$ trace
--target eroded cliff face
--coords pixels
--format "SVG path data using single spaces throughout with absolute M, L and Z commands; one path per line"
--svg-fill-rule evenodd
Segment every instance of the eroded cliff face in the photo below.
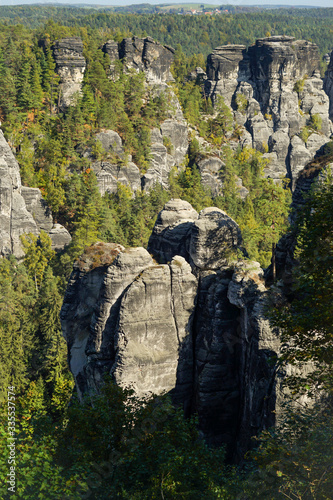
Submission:
M 105 161 L 96 161 L 92 160 L 91 166 L 96 174 L 100 191 L 103 196 L 106 192 L 115 193 L 117 190 L 117 184 L 120 183 L 131 188 L 133 192 L 140 190 L 150 190 L 156 183 L 160 184 L 165 188 L 169 188 L 169 175 L 172 168 L 175 167 L 179 170 L 183 169 L 183 164 L 188 148 L 188 128 L 184 119 L 167 119 L 161 123 L 160 127 L 151 130 L 151 158 L 149 167 L 144 175 L 141 174 L 139 169 L 133 161 L 131 156 L 125 154 L 122 140 L 117 132 L 110 130 L 104 130 L 96 135 L 96 140 L 101 142 L 104 150 L 112 156 L 112 159 Z M 170 147 L 169 152 L 164 143 L 166 139 Z
M 42 197 L 39 189 L 21 186 L 21 180 L 19 166 L 0 129 L 0 256 L 7 256 L 11 254 L 21 259 L 24 255 L 20 241 L 20 235 L 25 234 L 32 233 L 37 236 L 42 229 L 49 234 L 52 240 L 53 248 L 58 249 L 63 247 L 70 242 L 71 238 L 67 230 L 58 224 L 54 226 L 51 213 Z
M 239 227 L 227 214 L 216 208 L 205 209 L 198 214 L 188 203 L 181 200 L 170 200 L 160 213 L 149 242 L 148 251 L 142 248 L 128 249 L 112 244 L 97 244 L 76 263 L 69 283 L 61 313 L 62 329 L 68 344 L 70 368 L 74 375 L 79 395 L 99 390 L 105 373 L 112 374 L 116 382 L 122 386 L 131 385 L 139 395 L 169 392 L 175 403 L 183 405 L 186 415 L 198 411 L 201 429 L 209 443 L 213 445 L 228 444 L 228 459 L 239 459 L 250 444 L 250 437 L 265 427 L 273 424 L 276 405 L 274 357 L 279 347 L 278 339 L 262 313 L 266 290 L 259 263 L 233 260 L 234 252 L 242 253 L 242 240 Z M 107 264 L 94 268 L 93 259 L 88 255 L 102 250 Z
M 329 116 L 332 121 L 333 119 L 333 50 L 330 55 L 326 54 L 328 61 L 327 60 L 328 65 L 324 80 L 324 87 L 325 91 L 329 97 L 330 101 L 329 112 Z
M 243 137 L 252 147 L 262 151 L 270 163 L 263 174 L 277 180 L 287 175 L 291 179 L 294 190 L 298 174 L 328 140 L 333 130 L 329 115 L 329 99 L 323 88 L 323 82 L 319 74 L 320 58 L 317 46 L 309 42 L 283 36 L 274 36 L 257 40 L 255 44 L 247 49 L 243 46 L 231 45 L 216 48 L 207 60 L 207 80 L 205 84 L 205 94 L 214 101 L 221 95 L 227 104 L 233 108 L 236 122 L 244 128 Z M 303 136 L 303 140 L 296 135 L 309 125 L 309 137 Z M 330 86 L 326 82 L 325 90 Z
M 69 38 L 66 38 L 56 41 L 53 48 L 53 54 L 56 65 L 56 71 L 60 77 L 60 89 L 59 104 L 61 109 L 65 110 L 71 105 L 75 103 L 75 95 L 81 91 L 84 73 L 86 66 L 86 62 L 83 56 L 83 41 L 78 37 L 73 37 Z
M 291 179 L 291 189 L 295 189 L 298 174 L 330 138 L 333 128 L 330 118 L 333 99 L 332 69 L 330 64 L 323 84 L 319 71 L 320 61 L 318 48 L 313 43 L 284 36 L 274 36 L 257 40 L 255 44 L 247 49 L 242 45 L 229 45 L 218 47 L 207 58 L 207 75 L 199 68 L 206 95 L 215 102 L 220 95 L 233 111 L 234 121 L 242 133 L 239 141 L 229 139 L 232 147 L 249 146 L 262 151 L 269 162 L 263 174 L 277 181 L 286 176 Z M 142 176 L 130 157 L 125 165 L 123 161 L 93 162 L 92 167 L 98 175 L 101 193 L 114 192 L 118 182 L 129 186 L 134 191 L 141 189 L 148 190 L 157 182 L 167 189 L 169 173 L 172 167 L 183 168 L 190 138 L 188 123 L 184 119 L 178 99 L 166 83 L 173 80 L 170 69 L 174 56 L 174 49 L 160 44 L 149 37 L 143 38 L 134 37 L 125 39 L 118 43 L 110 39 L 100 49 L 110 56 L 110 78 L 116 78 L 120 70 L 116 61 L 122 62 L 121 70 L 142 72 L 146 75 L 147 92 L 164 93 L 170 105 L 169 117 L 157 128 L 151 130 L 151 159 L 149 168 Z M 81 39 L 75 37 L 58 40 L 53 47 L 57 71 L 61 78 L 60 108 L 65 109 L 73 102 L 74 95 L 80 91 L 86 64 L 83 55 L 83 45 Z M 223 195 L 223 185 L 220 174 L 223 164 L 214 151 L 212 156 L 205 157 L 198 165 L 204 186 L 208 187 L 214 195 Z M 248 194 L 238 178 L 239 195 L 244 199 Z M 118 135 L 113 131 L 103 131 L 110 136 Z M 119 148 L 124 151 L 119 135 Z M 105 149 L 110 151 L 110 143 Z
M 151 38 L 151 37 L 141 38 L 135 37 L 123 39 L 119 44 L 111 39 L 103 45 L 102 50 L 109 55 L 111 63 L 110 69 L 112 77 L 115 66 L 115 61 L 122 60 L 126 69 L 145 72 L 148 83 L 152 84 L 157 83 L 165 83 L 170 81 L 174 81 L 173 77 L 170 71 L 170 67 L 173 61 L 175 49 L 166 45 L 162 45 Z
M 119 43 L 109 40 L 102 46 L 101 50 L 110 56 L 110 78 L 117 79 L 116 61 L 121 61 L 123 70 L 130 71 L 143 72 L 146 78 L 147 98 L 162 94 L 170 105 L 167 114 L 167 119 L 162 122 L 159 127 L 151 130 L 151 157 L 150 164 L 145 174 L 141 175 L 136 165 L 132 162 L 132 158 L 127 158 L 127 162 L 93 162 L 92 167 L 97 174 L 101 193 L 110 192 L 115 192 L 117 188 L 117 182 L 127 185 L 134 191 L 140 189 L 149 190 L 157 183 L 168 189 L 168 179 L 172 167 L 176 167 L 181 171 L 188 150 L 189 140 L 188 124 L 184 118 L 179 101 L 174 93 L 167 83 L 174 80 L 171 73 L 170 68 L 174 58 L 174 48 L 167 46 L 163 46 L 149 37 L 143 38 L 133 37 L 124 39 Z M 109 129 L 97 135 L 97 140 L 101 140 L 103 146 L 106 151 L 112 151 L 121 158 L 124 158 L 124 151 L 121 139 L 117 133 Z M 113 137 L 113 145 L 106 140 L 106 136 Z

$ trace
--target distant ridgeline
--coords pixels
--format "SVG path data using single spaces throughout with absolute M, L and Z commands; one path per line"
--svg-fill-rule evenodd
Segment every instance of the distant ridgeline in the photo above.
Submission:
M 330 30 L 333 13 L 333 8 L 275 8 L 228 5 L 214 6 L 207 5 L 203 10 L 199 4 L 183 5 L 156 5 L 144 4 L 121 7 L 108 7 L 88 5 L 84 8 L 79 6 L 41 5 L 0 6 L 0 22 L 7 24 L 22 25 L 28 28 L 41 29 L 48 20 L 71 27 L 71 32 L 63 33 L 59 36 L 79 35 L 79 27 L 108 30 L 110 35 L 114 33 L 124 36 L 133 35 L 141 37 L 148 34 L 161 43 L 176 46 L 179 42 L 187 55 L 202 53 L 206 56 L 215 47 L 226 43 L 251 45 L 256 39 L 268 34 L 294 36 L 299 39 L 311 40 L 318 45 L 322 56 L 333 49 L 333 36 Z M 212 15 L 196 14 L 206 10 Z M 171 10 L 182 14 L 170 13 Z M 217 8 L 219 14 L 214 13 Z

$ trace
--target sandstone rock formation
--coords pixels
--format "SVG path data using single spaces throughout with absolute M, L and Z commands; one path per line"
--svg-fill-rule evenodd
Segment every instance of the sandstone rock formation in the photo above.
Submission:
M 66 228 L 60 224 L 56 223 L 52 226 L 52 227 L 48 234 L 49 234 L 50 237 L 52 242 L 52 246 L 53 250 L 57 250 L 55 251 L 61 250 L 70 243 L 72 239 L 70 234 Z
M 180 169 L 188 149 L 188 125 L 182 117 L 180 120 L 168 119 L 162 122 L 159 129 L 156 128 L 151 131 L 151 165 L 143 177 L 142 182 L 143 189 L 149 189 L 156 183 L 162 184 L 166 189 L 168 186 L 168 177 L 172 167 L 176 166 Z
M 223 183 L 220 176 L 221 171 L 225 165 L 218 157 L 210 156 L 212 157 L 205 158 L 198 161 L 197 164 L 200 172 L 202 184 L 210 189 L 213 196 L 222 195 Z
M 51 211 L 45 201 L 42 197 L 40 190 L 37 188 L 32 188 L 21 186 L 21 194 L 23 197 L 27 209 L 33 217 L 35 221 L 38 228 L 46 232 L 50 232 L 53 226 L 53 220 L 52 216 Z
M 27 209 L 24 199 L 21 193 L 21 181 L 19 167 L 10 148 L 3 135 L 2 131 L 0 131 L 0 255 L 5 256 L 13 254 L 18 257 L 24 256 L 20 243 L 20 235 L 24 233 L 29 233 L 38 234 L 38 229 L 32 215 Z
M 131 188 L 133 192 L 141 189 L 141 177 L 139 169 L 131 160 L 131 157 L 127 157 L 122 143 L 122 140 L 117 132 L 110 130 L 103 130 L 96 135 L 96 140 L 100 141 L 104 150 L 109 155 L 110 159 L 103 161 L 92 161 L 91 167 L 92 167 L 96 174 L 100 193 L 103 195 L 107 192 L 114 193 L 117 191 L 117 184 L 120 183 Z
M 332 52 L 329 56 L 327 53 L 328 59 L 328 66 L 327 70 L 325 74 L 324 83 L 324 87 L 325 91 L 329 97 L 330 99 L 329 112 L 329 116 L 332 121 L 333 119 L 333 56 L 332 58 L 333 50 Z
M 311 189 L 317 189 L 324 180 L 327 180 L 327 176 L 331 176 L 333 172 L 333 164 L 319 158 L 319 159 L 308 163 L 305 168 L 298 173 L 298 177 L 295 183 L 295 188 L 292 195 L 291 212 L 289 217 L 290 223 L 290 230 L 285 234 L 281 238 L 277 244 L 276 251 L 276 267 L 277 277 L 281 279 L 286 293 L 290 292 L 290 287 L 292 283 L 292 272 L 297 260 L 294 255 L 297 239 L 297 225 L 295 224 L 299 213 L 302 209 L 306 201 Z M 267 278 L 270 279 L 272 271 L 270 266 L 267 271 Z
M 167 82 L 174 80 L 170 71 L 174 56 L 174 48 L 167 46 L 163 46 L 149 37 L 143 38 L 134 37 L 125 39 L 118 43 L 109 39 L 102 47 L 102 51 L 109 55 L 111 63 L 110 68 L 111 78 L 116 78 L 115 69 L 115 62 L 120 59 L 123 63 L 124 69 L 128 71 L 132 70 L 144 72 L 150 93 L 158 95 L 164 93 L 170 107 L 168 114 L 169 118 L 160 124 L 159 128 L 151 130 L 151 159 L 150 166 L 142 178 L 141 183 L 143 189 L 148 190 L 157 183 L 162 184 L 165 188 L 168 187 L 168 176 L 172 167 L 176 166 L 180 169 L 188 149 L 188 126 L 184 119 L 179 101 L 171 89 L 167 86 Z M 104 172 L 101 184 L 104 186 L 112 180 Z M 124 182 L 119 177 L 118 182 Z M 129 186 L 131 183 L 125 182 Z
M 112 193 L 116 193 L 118 183 L 130 187 L 133 192 L 135 192 L 141 188 L 141 178 L 139 168 L 132 162 L 114 164 L 107 161 L 102 161 L 100 162 L 93 162 L 92 167 L 96 174 L 100 193 L 102 196 L 107 192 Z
M 53 48 L 53 54 L 56 65 L 56 71 L 60 77 L 60 93 L 59 103 L 62 110 L 64 110 L 74 102 L 75 94 L 80 93 L 83 80 L 84 73 L 86 66 L 86 62 L 83 56 L 83 41 L 78 37 L 74 37 L 70 38 L 66 38 L 56 41 Z
M 206 97 L 211 97 L 214 103 L 218 96 L 223 96 L 226 103 L 234 109 L 235 120 L 251 137 L 253 147 L 264 152 L 268 146 L 269 152 L 264 155 L 271 160 L 264 174 L 276 180 L 287 175 L 292 181 L 293 188 L 299 172 L 329 138 L 333 130 L 329 115 L 329 100 L 323 89 L 323 83 L 319 73 L 320 61 L 318 48 L 312 43 L 284 36 L 275 36 L 257 40 L 255 44 L 247 49 L 240 45 L 229 45 L 216 48 L 207 58 L 207 80 L 205 84 Z M 326 92 L 330 93 L 331 83 L 329 70 L 325 85 Z M 296 136 L 308 125 L 308 134 L 300 134 L 304 140 Z M 243 105 L 240 108 L 238 103 L 240 98 Z
M 170 200 L 160 213 L 149 242 L 148 253 L 144 248 L 125 249 L 119 245 L 100 243 L 90 248 L 75 265 L 68 286 L 61 313 L 62 329 L 68 344 L 69 362 L 79 394 L 99 390 L 105 373 L 112 374 L 116 382 L 123 386 L 132 385 L 138 395 L 169 392 L 176 404 L 182 404 L 186 413 L 198 412 L 201 429 L 209 443 L 214 445 L 227 444 L 229 459 L 238 459 L 250 445 L 250 437 L 265 427 L 273 424 L 276 399 L 274 357 L 279 347 L 278 339 L 264 316 L 263 309 L 266 290 L 261 269 L 258 263 L 233 260 L 236 251 L 241 255 L 241 235 L 237 224 L 222 211 L 216 208 L 204 209 L 199 215 L 188 203 L 181 200 Z M 101 262 L 97 263 L 92 256 L 101 254 L 104 250 Z M 158 265 L 150 253 L 158 260 Z
M 175 51 L 173 48 L 165 45 L 164 46 L 149 37 L 142 39 L 135 36 L 131 38 L 125 38 L 118 45 L 116 41 L 109 40 L 103 45 L 102 50 L 109 55 L 111 63 L 110 70 L 112 76 L 114 69 L 114 62 L 119 59 L 123 61 L 126 69 L 133 69 L 137 71 L 144 71 L 146 75 L 147 80 L 150 84 L 167 82 L 174 80 L 170 71 L 170 67 L 173 61 Z
M 7 256 L 11 254 L 21 259 L 24 255 L 20 241 L 20 236 L 23 234 L 32 233 L 36 235 L 42 230 L 50 234 L 53 244 L 53 248 L 60 249 L 70 242 L 71 238 L 67 230 L 58 224 L 58 234 L 54 227 L 51 212 L 42 197 L 39 189 L 21 186 L 21 182 L 19 166 L 0 129 L 0 256 Z M 62 236 L 59 239 L 59 233 L 60 227 Z

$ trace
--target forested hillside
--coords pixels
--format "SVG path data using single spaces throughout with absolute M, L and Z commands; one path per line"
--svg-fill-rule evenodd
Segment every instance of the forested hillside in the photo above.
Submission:
M 233 113 L 244 113 L 249 103 L 242 93 L 232 109 L 220 98 L 214 102 L 204 94 L 202 81 L 189 76 L 198 66 L 206 68 L 206 56 L 217 46 L 230 43 L 250 45 L 258 38 L 281 33 L 316 42 L 322 55 L 333 50 L 332 9 L 279 10 L 196 17 L 165 14 L 130 14 L 89 11 L 73 7 L 0 7 L 0 126 L 19 164 L 23 186 L 39 188 L 56 222 L 61 224 L 71 233 L 72 241 L 62 250 L 54 251 L 47 233 L 21 235 L 24 258 L 5 255 L 0 258 L 0 326 L 1 422 L 0 497 L 5 499 L 114 498 L 186 498 L 329 498 L 333 484 L 332 461 L 332 352 L 331 282 L 332 240 L 331 227 L 332 191 L 329 175 L 304 203 L 292 229 L 299 263 L 286 296 L 281 281 L 275 282 L 275 269 L 269 273 L 271 306 L 267 312 L 276 331 L 283 329 L 282 367 L 287 363 L 300 366 L 309 359 L 316 369 L 301 379 L 294 377 L 289 380 L 291 398 L 322 392 L 326 395 L 316 406 L 297 412 L 292 404 L 281 423 L 282 431 L 266 430 L 256 448 L 236 466 L 225 465 L 225 449 L 210 449 L 200 437 L 196 416 L 185 420 L 181 410 L 172 406 L 168 397 L 138 399 L 131 390 L 121 389 L 108 379 L 101 394 L 80 404 L 72 394 L 74 383 L 67 364 L 66 344 L 62 335 L 59 314 L 73 263 L 102 270 L 112 261 L 104 260 L 103 247 L 111 242 L 126 247 L 146 247 L 158 215 L 167 201 L 177 197 L 190 203 L 196 211 L 213 206 L 226 212 L 238 224 L 243 236 L 242 248 L 228 255 L 228 262 L 255 260 L 266 270 L 280 238 L 288 229 L 291 194 L 287 178 L 276 183 L 264 174 L 268 145 L 263 143 L 260 151 L 248 146 L 238 146 L 242 133 Z M 133 162 L 143 177 L 152 163 L 152 137 L 161 124 L 175 115 L 175 98 L 189 131 L 188 150 L 182 162 L 170 169 L 167 186 L 157 183 L 148 189 L 132 191 L 130 187 L 119 182 L 113 192 L 100 192 L 96 165 L 117 164 L 121 170 Z M 112 62 L 107 52 L 100 49 L 109 39 L 118 42 L 130 36 L 149 37 L 175 48 L 172 72 L 175 81 L 163 90 L 147 83 L 144 72 L 126 69 L 126 59 Z M 54 52 L 55 41 L 72 37 L 81 37 L 85 67 L 81 91 L 73 95 L 70 106 L 62 105 L 63 90 Z M 7 464 L 8 386 L 16 395 L 17 435 L 16 490 L 9 492 L 6 484 Z M 204 185 L 198 164 L 210 157 L 218 158 L 222 166 L 215 181 L 223 187 L 219 193 Z M 122 141 L 121 152 L 104 148 L 96 134 L 108 130 L 116 132 Z M 318 117 L 307 122 L 306 133 L 322 133 Z M 331 142 L 322 152 L 322 168 L 332 160 Z M 174 144 L 162 135 L 162 145 L 171 158 Z M 295 90 L 301 95 L 302 79 Z
M 113 12 L 114 9 L 100 8 L 96 13 L 96 9 L 70 7 L 50 6 L 19 6 L 15 7 L 5 6 L 0 6 L 0 20 L 5 24 L 21 25 L 34 29 L 41 27 L 50 19 L 67 26 L 74 27 L 84 27 L 104 32 L 105 37 L 109 33 L 121 37 L 133 35 L 144 36 L 148 35 L 161 42 L 176 47 L 179 43 L 187 56 L 200 52 L 206 56 L 217 46 L 229 43 L 234 44 L 239 43 L 247 45 L 252 44 L 257 38 L 264 37 L 268 32 L 272 35 L 288 35 L 300 39 L 310 40 L 317 44 L 322 55 L 331 51 L 333 47 L 333 36 L 331 30 L 331 20 L 333 16 L 333 9 L 323 9 L 319 8 L 311 9 L 263 9 L 256 12 L 243 12 L 238 8 L 233 12 L 232 7 L 228 5 L 228 13 L 209 16 L 203 15 L 191 16 L 155 13 L 138 14 Z

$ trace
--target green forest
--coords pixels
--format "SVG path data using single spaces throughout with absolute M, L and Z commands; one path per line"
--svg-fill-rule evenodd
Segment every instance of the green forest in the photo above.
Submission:
M 10 499 L 192 499 L 330 499 L 333 486 L 333 408 L 332 404 L 333 320 L 331 309 L 333 290 L 332 184 L 328 181 L 312 192 L 293 228 L 288 224 L 291 196 L 287 181 L 277 184 L 262 175 L 267 162 L 262 153 L 251 148 L 233 149 L 229 143 L 239 139 L 239 131 L 228 108 L 221 99 L 213 110 L 212 103 L 204 98 L 200 85 L 188 80 L 187 75 L 198 66 L 205 67 L 206 56 L 217 46 L 229 43 L 250 45 L 258 38 L 281 33 L 316 42 L 322 55 L 333 50 L 332 9 L 282 9 L 232 13 L 222 16 L 186 16 L 156 13 L 148 14 L 118 13 L 113 11 L 42 5 L 38 6 L 0 7 L 0 126 L 20 165 L 22 185 L 39 188 L 56 221 L 68 228 L 73 240 L 62 252 L 53 251 L 48 234 L 22 236 L 23 262 L 12 257 L 0 259 L 0 404 L 0 499 Z M 278 286 L 272 283 L 267 313 L 273 325 L 282 331 L 283 352 L 278 364 L 301 366 L 307 359 L 317 367 L 307 378 L 286 377 L 292 402 L 303 396 L 321 394 L 312 408 L 287 402 L 281 428 L 264 430 L 240 465 L 226 464 L 224 449 L 210 449 L 199 435 L 196 417 L 185 420 L 180 409 L 173 407 L 168 397 L 138 399 L 131 390 L 121 389 L 107 378 L 102 393 L 80 405 L 73 394 L 74 384 L 67 363 L 66 344 L 62 336 L 59 315 L 67 283 L 76 259 L 98 241 L 146 247 L 159 211 L 171 197 L 188 201 L 197 211 L 213 205 L 224 210 L 240 225 L 247 255 L 267 269 L 271 261 L 272 251 L 282 235 L 291 230 L 297 233 L 297 261 L 288 303 L 278 301 Z M 110 156 L 94 136 L 102 129 L 112 129 L 121 136 L 125 151 L 124 163 L 130 154 L 142 173 L 146 173 L 151 157 L 150 129 L 159 125 L 170 113 L 170 99 L 147 88 L 143 73 L 124 72 L 120 61 L 116 68 L 118 78 L 110 78 L 110 58 L 99 49 L 109 38 L 118 41 L 133 35 L 150 37 L 175 48 L 172 91 L 178 96 L 186 120 L 210 146 L 208 152 L 193 135 L 182 171 L 171 170 L 168 190 L 157 184 L 150 191 L 133 193 L 120 183 L 116 193 L 100 195 L 96 175 L 87 159 L 86 151 L 96 160 L 109 160 Z M 59 84 L 52 49 L 55 40 L 73 36 L 82 37 L 87 64 L 81 93 L 65 112 L 59 108 Z M 215 196 L 201 184 L 197 161 L 218 150 L 223 160 L 223 196 Z M 16 492 L 8 492 L 8 387 L 16 396 Z M 250 193 L 244 200 L 237 196 L 237 176 Z M 153 432 L 145 427 L 147 417 L 155 422 Z

